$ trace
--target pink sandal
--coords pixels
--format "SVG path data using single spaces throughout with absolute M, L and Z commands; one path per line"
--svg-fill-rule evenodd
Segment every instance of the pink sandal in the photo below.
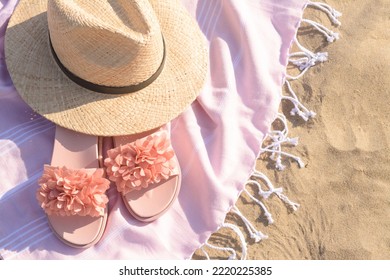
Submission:
M 122 195 L 123 200 L 128 210 L 132 215 L 136 219 L 143 222 L 150 222 L 155 220 L 168 210 L 175 200 L 179 192 L 181 183 L 181 175 L 178 161 L 171 144 L 168 131 L 161 129 L 152 133 L 148 132 L 135 135 L 127 136 L 114 137 L 114 148 L 108 151 L 108 156 L 104 162 L 109 179 L 116 183 L 117 189 Z
M 99 151 L 101 148 L 101 144 L 97 137 L 78 133 L 57 126 L 56 130 L 53 154 L 51 165 L 45 165 L 43 174 L 39 181 L 40 187 L 37 192 L 37 198 L 48 217 L 49 223 L 56 236 L 67 245 L 78 248 L 84 248 L 89 247 L 98 242 L 103 234 L 106 225 L 107 217 L 107 206 L 108 199 L 105 193 L 109 187 L 110 181 L 103 177 L 104 171 L 101 167 L 101 159 L 99 159 Z

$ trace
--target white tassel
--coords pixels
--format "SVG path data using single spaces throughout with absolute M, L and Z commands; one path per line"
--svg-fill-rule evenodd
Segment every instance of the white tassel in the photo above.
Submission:
M 334 42 L 334 41 L 339 39 L 339 33 L 334 32 L 323 25 L 314 21 L 307 19 L 302 19 L 302 22 L 304 22 L 311 25 L 326 37 L 328 42 Z
M 235 232 L 238 236 L 240 240 L 242 249 L 241 260 L 245 260 L 247 256 L 247 244 L 244 236 L 239 228 L 235 225 L 228 223 L 224 223 L 222 226 L 226 228 L 229 228 Z
M 203 253 L 205 256 L 207 260 L 210 260 L 209 254 L 207 252 L 204 248 L 204 246 L 200 248 Z M 209 246 L 207 242 L 206 241 L 205 245 Z
M 298 75 L 294 76 L 287 74 L 286 73 L 286 78 L 290 80 L 296 80 L 302 77 L 310 68 L 314 66 L 318 63 L 321 63 L 327 61 L 328 57 L 328 53 L 326 52 L 320 52 L 316 53 L 312 52 L 300 44 L 296 37 L 295 36 L 294 41 L 296 45 L 301 51 L 302 52 L 297 52 L 289 54 L 289 62 L 293 64 L 298 67 L 301 72 Z M 293 58 L 295 57 L 299 57 L 297 59 Z
M 236 258 L 236 253 L 234 249 L 229 247 L 221 247 L 213 245 L 207 242 L 206 241 L 205 245 L 210 248 L 218 251 L 222 251 L 225 252 L 230 253 L 228 260 L 235 260 Z M 203 250 L 208 260 L 210 260 L 210 258 L 208 254 Z
M 281 193 L 276 192 L 275 194 L 293 211 L 297 211 L 300 206 L 300 204 L 293 202 L 291 200 L 290 201 L 288 197 Z
M 300 205 L 288 199 L 288 197 L 283 194 L 282 195 L 283 189 L 281 188 L 275 188 L 267 176 L 259 171 L 255 171 L 252 177 L 262 180 L 266 185 L 269 189 L 270 193 L 273 194 L 277 195 L 279 199 L 287 205 L 291 210 L 296 211 L 299 207 Z M 259 194 L 263 193 L 265 192 L 261 190 L 261 187 L 259 187 Z
M 261 232 L 256 229 L 253 225 L 239 210 L 236 206 L 234 206 L 231 211 L 241 218 L 248 231 L 250 235 L 250 238 L 254 240 L 257 243 L 264 239 L 269 238 Z
M 327 60 L 328 56 L 327 52 L 322 52 L 314 53 L 310 51 L 301 45 L 295 36 L 294 41 L 296 45 L 300 50 L 300 52 L 294 52 L 289 55 L 289 62 L 298 67 L 301 72 L 299 75 L 295 76 L 287 75 L 287 78 L 291 80 L 296 80 L 303 76 L 307 70 L 318 63 L 321 63 Z M 312 20 L 306 19 L 302 19 L 302 22 L 309 24 L 319 31 L 319 32 L 325 36 L 328 42 L 333 42 L 339 39 L 339 33 L 333 31 L 321 24 Z M 332 22 L 337 25 L 342 25 L 338 19 L 342 14 L 328 5 L 324 3 L 314 2 L 309 1 L 307 5 L 315 7 L 324 12 L 328 15 Z
M 340 26 L 341 24 L 341 22 L 337 19 L 342 16 L 342 13 L 333 8 L 329 5 L 325 3 L 308 1 L 307 6 L 312 6 L 317 8 L 322 11 L 326 13 L 330 19 L 335 25 Z
M 282 151 L 282 144 L 288 144 L 296 146 L 298 143 L 298 138 L 288 138 L 288 129 L 286 117 L 282 114 L 278 114 L 276 120 L 279 120 L 283 125 L 283 130 L 275 130 L 268 133 L 262 142 L 265 143 L 269 138 L 272 142 L 263 148 L 263 144 L 261 148 L 261 153 L 266 152 L 272 153 L 270 158 L 275 162 L 275 167 L 279 170 L 284 170 L 286 166 L 282 164 L 282 156 L 291 158 L 297 162 L 300 168 L 304 168 L 305 164 L 300 157 L 292 155 L 292 154 Z M 308 111 L 306 108 L 308 116 L 315 116 L 314 112 Z M 293 102 L 298 102 L 297 100 Z
M 268 224 L 273 224 L 274 222 L 274 221 L 271 214 L 266 207 L 261 201 L 257 199 L 253 196 L 245 189 L 244 190 L 251 199 L 261 207 L 264 212 L 264 216 L 267 218 Z M 263 192 L 260 185 L 257 181 L 251 180 L 250 179 L 247 183 L 247 184 L 251 184 L 257 186 L 259 191 L 259 195 L 262 195 L 265 199 L 269 197 L 261 194 L 263 193 Z
M 237 235 L 238 236 L 241 243 L 242 250 L 241 255 L 241 260 L 246 260 L 247 254 L 247 244 L 244 236 L 238 226 L 228 223 L 223 223 L 221 227 L 222 228 L 227 228 L 233 230 Z M 230 255 L 228 259 L 229 260 L 233 260 L 237 259 L 237 255 L 236 251 L 232 248 L 228 247 L 221 247 L 210 244 L 208 241 L 204 245 L 212 249 L 220 251 L 229 253 Z M 207 259 L 210 259 L 209 256 L 206 251 L 202 248 L 203 253 L 205 254 Z
M 293 115 L 297 115 L 301 117 L 304 121 L 308 121 L 311 118 L 315 117 L 316 113 L 312 111 L 307 109 L 299 100 L 296 94 L 292 88 L 290 82 L 286 79 L 285 83 L 291 96 L 282 96 L 282 99 L 291 101 L 295 107 L 291 110 L 290 114 Z
M 289 80 L 296 80 L 300 78 L 312 67 L 319 63 L 327 62 L 328 56 L 328 52 L 319 52 L 315 53 L 309 50 L 300 44 L 297 38 L 295 36 L 294 41 L 300 51 L 289 54 L 289 62 L 298 67 L 301 72 L 298 75 L 294 76 L 287 74 L 286 75 L 285 83 L 291 96 L 282 96 L 282 99 L 292 102 L 294 107 L 290 112 L 291 115 L 296 115 L 300 117 L 305 121 L 316 116 L 316 113 L 306 108 L 299 100 L 291 86 Z M 286 168 L 282 163 L 281 157 L 282 155 L 290 157 L 297 161 L 300 167 L 304 167 L 305 165 L 301 159 L 292 155 L 281 151 L 281 143 L 286 143 L 287 136 L 283 135 L 282 141 L 274 141 L 277 139 L 271 137 L 274 143 L 274 146 L 264 148 L 263 151 L 272 152 L 271 159 L 275 160 L 277 170 L 283 170 Z M 327 14 L 333 23 L 338 25 L 342 24 L 337 20 L 342 14 L 328 5 L 323 3 L 309 1 L 307 5 L 314 6 Z M 330 43 L 338 39 L 339 39 L 339 34 L 330 30 L 323 25 L 308 19 L 303 19 L 301 21 L 311 25 L 324 35 Z M 286 127 L 288 125 L 284 122 L 283 122 Z

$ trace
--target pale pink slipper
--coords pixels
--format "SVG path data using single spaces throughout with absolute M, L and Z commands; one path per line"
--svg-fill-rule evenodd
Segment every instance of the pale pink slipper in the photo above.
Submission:
M 99 152 L 101 148 L 100 138 L 79 133 L 57 126 L 55 136 L 55 140 L 51 165 L 45 165 L 43 174 L 39 181 L 40 188 L 38 190 L 36 196 L 41 206 L 47 215 L 52 230 L 61 241 L 70 246 L 78 248 L 87 248 L 97 243 L 101 238 L 105 229 L 107 220 L 107 205 L 108 199 L 105 193 L 111 183 L 104 177 L 104 171 L 102 167 L 102 161 Z
M 171 145 L 169 133 L 166 129 L 160 129 L 156 131 L 127 136 L 118 136 L 113 138 L 115 147 L 107 152 L 107 157 L 104 162 L 108 178 L 115 183 L 130 214 L 139 221 L 146 222 L 154 221 L 167 211 L 173 203 L 177 197 L 181 186 L 181 174 L 179 164 L 174 151 Z

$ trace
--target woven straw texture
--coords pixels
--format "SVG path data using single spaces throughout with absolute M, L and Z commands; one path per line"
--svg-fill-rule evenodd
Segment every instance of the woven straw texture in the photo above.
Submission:
M 41 0 L 27 1 L 21 0 L 8 24 L 5 43 L 6 63 L 14 84 L 22 98 L 37 112 L 58 125 L 83 133 L 102 136 L 111 136 L 133 134 L 153 129 L 171 121 L 186 109 L 195 99 L 201 90 L 206 76 L 208 56 L 205 40 L 197 24 L 178 0 L 160 1 L 125 1 Z M 93 83 L 108 86 L 125 86 L 139 83 L 149 78 L 161 64 L 164 49 L 161 33 L 165 41 L 166 60 L 162 73 L 151 85 L 137 92 L 120 95 L 103 94 L 88 90 L 72 82 L 60 69 L 54 60 L 49 47 L 48 21 L 53 46 L 62 63 L 77 76 Z

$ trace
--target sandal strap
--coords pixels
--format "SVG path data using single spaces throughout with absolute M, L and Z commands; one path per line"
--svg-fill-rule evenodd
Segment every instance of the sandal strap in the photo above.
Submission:
M 178 163 L 167 131 L 161 130 L 130 143 L 113 148 L 107 152 L 108 157 L 105 159 L 104 164 L 106 167 L 106 172 L 110 180 L 116 183 L 118 191 L 125 195 L 131 191 L 144 189 L 151 185 L 179 174 Z
M 42 207 L 48 215 L 55 215 L 68 216 L 75 215 L 96 217 L 104 215 L 108 199 L 105 193 L 110 185 L 110 181 L 103 177 L 105 171 L 101 168 L 95 169 L 69 169 L 65 167 L 56 167 L 45 164 L 43 173 L 38 182 L 40 186 L 36 193 L 36 197 Z

